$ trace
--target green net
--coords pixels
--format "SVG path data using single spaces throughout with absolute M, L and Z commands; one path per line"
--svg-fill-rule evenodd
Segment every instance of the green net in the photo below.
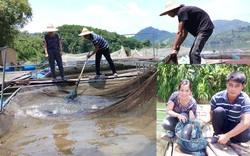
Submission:
M 180 122 L 176 125 L 175 132 L 177 137 L 177 141 L 181 151 L 188 154 L 192 154 L 198 156 L 206 156 L 206 152 L 205 152 L 207 144 L 206 138 L 204 136 L 204 130 L 207 130 L 203 128 L 198 120 L 188 120 L 187 122 L 183 123 L 184 122 Z M 207 127 L 207 125 L 204 126 Z
M 72 100 L 76 98 L 77 96 L 77 90 L 76 89 L 74 90 L 68 94 L 66 95 L 65 99 L 68 100 Z

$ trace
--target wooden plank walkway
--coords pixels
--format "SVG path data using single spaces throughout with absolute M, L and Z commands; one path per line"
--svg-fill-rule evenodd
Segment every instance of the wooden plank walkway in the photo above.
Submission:
M 13 79 L 5 82 L 5 83 L 15 85 L 29 85 L 46 84 L 50 84 L 55 83 L 52 80 L 52 78 L 42 78 L 40 79 Z M 131 72 L 129 73 L 123 73 L 118 75 L 118 77 L 110 76 L 102 76 L 98 79 L 94 79 L 94 76 L 93 76 L 82 78 L 79 80 L 88 83 L 95 82 L 111 80 L 117 79 L 116 80 L 128 78 L 134 77 L 138 76 L 138 72 Z M 68 79 L 67 82 L 65 82 L 60 79 L 59 78 L 57 83 L 74 83 L 78 81 L 78 79 Z M 1 82 L 0 84 L 1 86 Z
M 244 147 L 237 144 L 235 145 L 240 147 L 236 148 L 232 148 L 232 144 L 231 146 L 219 144 L 219 143 L 209 144 L 206 149 L 206 152 L 208 156 L 240 156 L 238 155 L 245 156 L 249 156 L 250 154 L 240 149 L 242 148 L 246 148 L 244 149 L 250 150 L 250 142 L 247 142 Z M 169 154 L 171 150 L 168 145 L 170 142 L 169 138 L 166 135 L 161 125 L 161 121 L 157 120 L 157 156 L 170 156 Z M 209 117 L 210 105 L 205 104 L 207 105 L 198 105 L 197 109 L 198 119 L 200 119 L 203 121 L 209 121 Z M 171 156 L 190 156 L 189 154 L 186 154 L 180 151 L 179 147 L 176 142 L 175 138 L 173 149 L 173 155 Z M 205 137 L 211 137 L 213 133 L 213 129 L 211 124 L 209 124 L 209 126 L 205 134 L 204 133 Z M 157 112 L 165 112 L 165 109 L 157 109 Z
M 40 87 L 45 86 L 55 85 L 55 83 L 52 81 L 52 78 L 31 79 L 30 80 L 30 75 L 26 78 L 27 75 L 20 75 L 16 74 L 14 75 L 18 77 L 11 77 L 11 79 L 7 79 L 7 81 L 5 81 L 4 96 L 8 96 L 10 95 L 17 89 L 18 89 L 21 85 L 23 89 L 25 87 L 42 86 Z M 123 81 L 129 79 L 136 78 L 140 73 L 141 72 L 133 71 L 131 72 L 129 72 L 121 73 L 117 76 L 119 77 L 114 77 L 113 75 L 109 76 L 102 76 L 102 77 L 98 79 L 94 79 L 94 76 L 84 77 L 80 79 L 81 83 L 87 83 L 91 84 L 100 83 L 104 83 L 114 81 Z M 58 79 L 58 81 L 56 84 L 62 84 L 75 85 L 75 83 L 79 80 L 77 79 L 68 79 L 67 82 L 65 82 L 60 79 Z M 0 88 L 2 84 L 0 81 Z M 0 93 L 2 93 L 1 90 Z
M 5 72 L 5 81 L 17 80 L 26 79 L 31 77 L 31 72 L 27 71 L 17 71 L 13 72 Z M 2 83 L 3 77 L 3 72 L 0 72 L 0 83 Z

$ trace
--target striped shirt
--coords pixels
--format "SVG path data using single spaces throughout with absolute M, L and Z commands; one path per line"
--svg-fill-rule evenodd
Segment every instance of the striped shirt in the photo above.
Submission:
M 90 34 L 92 35 L 92 38 L 90 40 L 94 45 L 95 46 L 99 46 L 99 50 L 107 50 L 105 49 L 109 48 L 108 42 L 102 37 L 101 36 L 94 33 Z
M 197 116 L 197 111 L 196 113 L 197 108 L 196 101 L 192 96 L 190 96 L 190 100 L 186 106 L 182 106 L 179 99 L 179 94 L 178 92 L 174 92 L 170 97 L 167 103 L 167 104 L 171 102 L 175 103 L 174 104 L 174 106 L 173 111 L 180 114 L 181 113 L 185 113 L 189 115 L 189 111 L 193 111 L 194 115 Z
M 241 92 L 235 100 L 231 103 L 228 101 L 227 92 L 226 90 L 219 92 L 214 95 L 211 100 L 211 110 L 213 111 L 215 108 L 220 107 L 224 108 L 224 109 L 226 112 L 227 117 L 229 121 L 238 122 L 242 121 L 241 120 L 241 115 L 250 113 L 250 99 L 248 95 L 246 93 L 242 92 Z

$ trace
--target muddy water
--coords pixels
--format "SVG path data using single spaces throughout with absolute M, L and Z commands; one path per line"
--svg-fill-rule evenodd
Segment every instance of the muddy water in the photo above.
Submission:
M 12 125 L 8 133 L 2 136 L 0 148 L 0 155 L 43 156 L 55 156 L 59 155 L 80 156 L 115 156 L 119 155 L 124 156 L 142 156 L 154 156 L 156 152 L 155 129 L 155 116 L 146 115 L 133 115 L 133 113 L 120 117 L 119 115 L 110 117 L 100 118 L 90 118 L 86 116 L 88 112 L 110 105 L 118 100 L 110 99 L 106 99 L 102 97 L 94 96 L 79 96 L 76 101 L 67 102 L 62 96 L 57 96 L 56 90 L 49 88 L 38 90 L 32 90 L 18 94 L 8 107 L 8 110 L 14 111 L 14 117 Z M 154 103 L 149 105 L 151 106 L 155 107 Z

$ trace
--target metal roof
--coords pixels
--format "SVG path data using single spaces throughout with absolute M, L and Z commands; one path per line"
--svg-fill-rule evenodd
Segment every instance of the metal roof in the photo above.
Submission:
M 4 49 L 8 48 L 8 46 L 4 46 L 6 47 L 0 47 L 0 51 L 2 51 Z

